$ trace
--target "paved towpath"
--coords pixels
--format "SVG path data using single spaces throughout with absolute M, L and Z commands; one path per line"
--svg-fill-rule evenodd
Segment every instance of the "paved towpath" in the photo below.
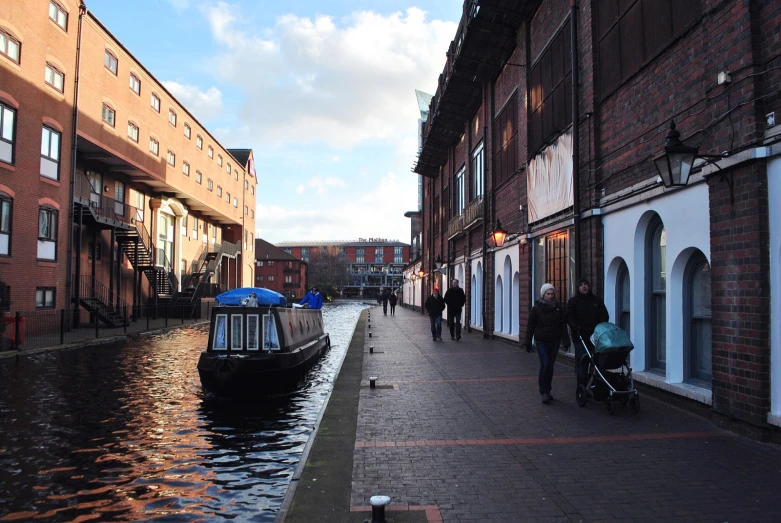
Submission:
M 781 450 L 720 430 L 706 420 L 643 395 L 637 416 L 621 406 L 611 417 L 602 403 L 590 402 L 584 409 L 574 402 L 574 375 L 572 367 L 557 363 L 553 386 L 554 403 L 543 405 L 537 392 L 538 356 L 520 351 L 516 345 L 482 338 L 481 332 L 464 333 L 460 341 L 451 341 L 446 326 L 442 342 L 432 342 L 427 317 L 397 306 L 396 316 L 385 316 L 377 306 L 361 318 L 303 471 L 282 514 L 287 522 L 370 521 L 369 498 L 377 493 L 393 498 L 386 516 L 388 522 L 597 522 L 602 521 L 781 522 Z M 368 376 L 378 376 L 377 387 L 370 390 Z

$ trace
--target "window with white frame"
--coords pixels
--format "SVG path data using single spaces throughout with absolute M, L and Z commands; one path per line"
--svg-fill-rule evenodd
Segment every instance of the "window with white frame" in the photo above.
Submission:
M 144 222 L 144 216 L 145 198 L 144 194 L 140 192 L 136 192 L 136 217 L 137 221 Z
M 218 197 L 222 197 L 223 191 L 222 192 L 222 187 L 218 185 L 216 190 L 216 194 Z
M 3 193 L 0 193 L 0 256 L 10 256 L 11 237 L 12 227 L 12 214 L 13 200 L 7 195 Z
M 116 56 L 110 51 L 106 49 L 104 53 L 104 65 L 106 69 L 107 69 L 116 76 L 118 73 L 118 60 Z
M 169 109 L 168 118 L 169 123 L 176 127 L 177 123 L 177 116 L 176 112 L 171 109 Z
M 222 167 L 223 163 L 223 159 L 221 155 L 218 155 L 217 161 L 218 165 L 218 166 Z
M 16 117 L 16 110 L 0 102 L 0 161 L 10 164 L 14 164 L 15 135 L 16 127 L 15 123 Z
M 159 97 L 154 93 L 151 94 L 150 104 L 153 109 L 157 112 L 159 113 L 161 108 L 161 101 Z
M 271 282 L 273 282 L 275 279 L 274 275 L 269 275 L 268 277 L 268 281 Z
M 112 107 L 105 103 L 102 106 L 102 121 L 113 127 L 115 126 L 116 112 Z
M 184 134 L 187 139 L 190 139 L 191 137 L 191 127 L 187 124 L 185 123 L 183 127 L 184 129 Z
M 60 147 L 61 135 L 58 131 L 44 125 L 42 128 L 41 153 L 40 174 L 48 179 L 59 180 Z
M 139 139 L 139 127 L 135 124 L 134 123 L 129 121 L 128 124 L 128 129 L 127 134 L 130 139 L 135 142 L 138 143 Z
M 57 67 L 52 64 L 47 62 L 45 69 L 45 83 L 61 93 L 64 92 L 64 73 Z
M 483 196 L 484 190 L 484 152 L 483 145 L 481 142 L 473 153 L 471 162 L 472 172 L 472 183 L 471 187 L 472 191 L 472 200 Z
M 126 191 L 124 182 L 119 181 L 115 181 L 114 188 L 114 210 L 116 215 L 121 216 L 125 216 L 125 193 Z
M 457 216 L 463 213 L 465 206 L 465 167 L 463 167 L 456 173 L 453 194 L 454 199 L 453 216 Z
M 53 261 L 56 260 L 57 232 L 57 225 L 58 211 L 54 209 L 42 206 L 39 210 L 38 233 L 38 247 L 37 258 L 41 260 Z
M 138 95 L 140 95 L 141 86 L 141 82 L 139 78 L 134 74 L 132 72 L 129 76 L 129 85 L 130 89 Z
M 49 18 L 57 24 L 61 28 L 67 32 L 68 26 L 68 14 L 62 6 L 58 3 L 52 0 L 49 4 L 49 8 L 48 12 Z
M 226 171 L 229 175 L 231 172 L 231 165 L 232 164 L 228 163 L 226 165 Z
M 212 191 L 213 189 L 213 180 L 211 179 L 207 179 L 207 189 L 208 191 Z
M 192 238 L 197 240 L 198 238 L 199 221 L 198 218 L 193 216 L 192 219 L 193 223 L 192 224 Z
M 196 170 L 195 180 L 197 184 L 202 184 L 202 174 L 200 171 Z
M 150 141 L 149 148 L 150 152 L 156 156 L 160 155 L 159 154 L 159 142 L 154 138 L 150 137 Z
M 207 152 L 209 158 L 212 159 L 213 159 L 214 154 L 214 150 L 213 150 L 212 146 L 209 146 Z
M 236 208 L 238 208 L 238 201 L 237 197 L 234 197 L 233 200 L 233 206 Z
M 364 248 L 361 247 L 356 249 L 356 263 L 365 263 L 364 258 Z
M 0 54 L 5 56 L 17 64 L 20 62 L 20 53 L 21 43 L 15 38 L 8 33 L 0 29 Z
M 226 196 L 225 198 L 226 202 L 230 203 L 231 201 L 231 197 L 230 192 L 226 192 Z
M 203 146 L 203 140 L 201 136 L 199 135 L 197 135 L 196 140 L 196 145 L 199 150 L 202 150 Z
M 37 287 L 36 290 L 36 309 L 54 309 L 56 302 L 56 288 L 52 287 Z
M 167 154 L 167 163 L 171 166 L 175 166 L 176 157 L 174 152 L 168 149 Z
M 657 216 L 651 221 L 646 239 L 645 269 L 646 273 L 646 359 L 648 368 L 662 371 L 666 370 L 666 232 L 663 224 Z
M 187 161 L 183 162 L 183 173 L 184 175 L 189 177 L 190 173 L 190 165 Z
M 403 248 L 401 247 L 394 247 L 394 263 L 403 263 Z

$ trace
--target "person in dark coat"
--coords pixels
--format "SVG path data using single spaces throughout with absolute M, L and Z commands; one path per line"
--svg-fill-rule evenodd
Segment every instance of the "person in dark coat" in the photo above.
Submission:
M 391 292 L 388 299 L 389 300 L 390 308 L 390 313 L 392 316 L 395 315 L 395 309 L 397 302 L 398 298 L 395 292 Z
M 383 311 L 384 315 L 387 315 L 388 305 L 388 304 L 390 293 L 388 289 L 386 289 L 382 291 L 381 295 L 381 299 L 383 307 Z
M 531 352 L 532 339 L 534 338 L 540 362 L 539 381 L 539 392 L 543 403 L 548 404 L 553 398 L 551 394 L 553 371 L 560 344 L 567 348 L 570 344 L 564 307 L 555 300 L 555 289 L 553 285 L 546 283 L 541 288 L 541 297 L 531 309 L 528 320 L 524 345 L 527 352 Z
M 439 288 L 435 285 L 432 295 L 428 297 L 424 305 L 429 314 L 432 336 L 434 341 L 442 341 L 441 334 L 441 327 L 442 313 L 445 308 L 445 302 L 443 298 L 439 293 Z
M 456 279 L 452 279 L 451 286 L 445 294 L 444 299 L 447 306 L 447 319 L 452 340 L 461 340 L 461 314 L 466 300 L 464 291 L 459 286 L 459 281 Z
M 574 296 L 569 299 L 566 309 L 566 317 L 571 333 L 571 337 L 575 347 L 575 356 L 577 384 L 587 386 L 588 361 L 584 360 L 585 350 L 583 343 L 587 343 L 590 351 L 594 351 L 590 338 L 597 324 L 609 321 L 609 314 L 602 300 L 592 293 L 590 283 L 585 277 L 577 281 L 577 290 Z

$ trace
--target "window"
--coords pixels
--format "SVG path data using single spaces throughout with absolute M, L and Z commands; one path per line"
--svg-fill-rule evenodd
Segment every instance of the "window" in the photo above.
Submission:
M 253 196 L 255 193 L 255 191 L 254 186 L 250 186 L 250 191 Z
M 285 277 L 285 283 L 292 283 L 292 276 L 288 275 L 286 276 Z
M 394 263 L 399 264 L 399 263 L 403 263 L 403 248 L 401 247 L 394 247 Z
M 191 139 L 191 127 L 187 124 L 185 123 L 183 127 L 184 129 L 184 134 L 187 139 Z
M 234 197 L 233 200 L 233 206 L 236 208 L 238 208 L 238 201 L 237 197 Z
M 686 274 L 686 284 L 685 309 L 687 317 L 683 324 L 685 329 L 684 338 L 686 357 L 684 363 L 688 379 L 710 387 L 712 379 L 712 342 L 711 319 L 711 273 L 709 263 L 701 252 L 697 252 L 688 263 Z
M 171 166 L 175 166 L 175 162 L 176 158 L 175 157 L 175 153 L 168 149 L 167 154 L 167 163 Z
M 10 197 L 4 194 L 0 193 L 0 256 L 10 256 L 10 255 L 12 220 L 12 201 Z
M 648 368 L 665 371 L 666 365 L 666 232 L 660 219 L 657 217 L 651 222 L 646 240 L 646 257 L 645 261 L 646 283 L 646 359 Z
M 150 136 L 150 141 L 149 148 L 150 152 L 156 156 L 160 155 L 159 154 L 159 142 L 155 139 L 151 137 Z
M 189 177 L 190 173 L 190 165 L 187 161 L 183 162 L 183 173 L 184 175 Z
M 130 89 L 136 93 L 138 95 L 140 95 L 141 85 L 140 79 L 135 75 L 131 73 L 129 79 L 129 85 Z
M 626 265 L 623 261 L 618 271 L 616 289 L 616 312 L 614 316 L 617 320 L 618 326 L 622 329 L 631 337 L 630 323 L 631 315 L 630 286 L 630 276 Z
M 202 150 L 203 148 L 203 140 L 201 136 L 199 134 L 196 139 L 196 145 L 199 150 Z
M 100 241 L 97 244 L 97 250 L 95 244 L 90 240 L 87 247 L 88 259 L 92 260 L 94 256 L 94 260 L 101 260 L 101 255 L 102 249 Z
M 46 126 L 43 126 L 42 130 L 40 174 L 45 177 L 55 180 L 59 180 L 59 162 L 61 134 L 57 131 Z
M 268 262 L 268 267 L 274 267 L 275 265 L 275 261 L 271 260 L 269 261 Z
M 248 209 L 248 208 L 245 204 L 244 209 L 244 214 L 247 215 L 249 214 Z
M 208 149 L 208 157 L 211 159 L 213 159 L 214 152 L 212 146 L 209 146 Z
M 264 281 L 264 277 L 261 275 L 260 275 L 256 278 L 258 282 L 262 282 Z M 261 265 L 259 266 L 262 266 L 262 261 L 261 263 L 260 261 Z
M 121 216 L 125 216 L 125 184 L 119 181 L 115 181 L 114 192 L 114 210 L 116 215 Z
M 255 217 L 254 209 L 253 211 L 251 208 L 250 213 L 250 215 L 253 220 Z
M 39 211 L 38 251 L 37 258 L 43 260 L 56 260 L 57 226 L 57 222 L 58 212 L 54 209 L 42 206 Z
M 0 53 L 16 63 L 20 63 L 20 49 L 21 45 L 19 41 L 6 32 L 0 30 Z
M 118 61 L 115 55 L 109 50 L 105 50 L 104 55 L 104 64 L 105 68 L 112 72 L 116 76 L 118 73 Z
M 40 287 L 36 289 L 36 308 L 54 309 L 56 301 L 55 299 L 56 293 L 56 289 L 53 287 Z
M 383 247 L 378 247 L 376 248 L 375 249 L 375 262 L 382 262 L 384 254 L 384 250 Z
M 226 200 L 229 204 L 231 200 L 231 197 L 230 192 L 226 192 Z
M 252 252 L 253 249 L 254 243 L 254 233 L 250 233 L 250 243 L 249 248 Z
M 45 72 L 45 83 L 61 93 L 64 92 L 64 73 L 55 66 L 47 62 Z
M 176 127 L 177 123 L 177 114 L 171 109 L 169 109 L 168 118 L 169 123 Z
M 595 3 L 598 8 L 596 16 L 599 60 L 600 93 L 603 98 L 607 96 L 699 20 L 702 12 L 699 0 L 606 0 Z
M 102 107 L 102 120 L 106 123 L 113 127 L 115 126 L 116 111 L 108 105 L 104 103 Z
M 246 191 L 249 187 L 248 179 L 247 181 L 245 178 L 244 183 L 244 188 Z
M 222 190 L 221 186 L 218 185 L 217 188 L 216 193 L 218 197 L 222 197 Z
M 529 151 L 532 155 L 547 145 L 554 138 L 561 134 L 571 123 L 572 105 L 571 101 L 572 83 L 570 49 L 571 43 L 569 22 L 567 22 L 533 66 L 530 72 L 531 81 L 530 90 L 530 122 Z
M 195 180 L 197 184 L 202 184 L 202 174 L 200 171 L 196 170 Z
M 212 238 L 216 238 L 217 228 L 216 226 L 212 225 Z
M 134 124 L 135 123 L 129 122 L 128 123 L 128 129 L 127 134 L 130 139 L 135 142 L 138 143 L 139 139 L 139 127 Z
M 229 175 L 231 172 L 231 164 L 229 163 L 227 163 L 226 167 L 226 171 Z
M 364 248 L 357 248 L 356 251 L 356 263 L 365 263 L 364 258 Z
M 68 26 L 68 13 L 56 2 L 50 0 L 49 9 L 49 18 L 53 21 L 60 27 L 67 32 Z
M 151 95 L 151 106 L 155 111 L 160 112 L 161 104 L 160 98 L 157 95 L 153 93 Z
M 207 179 L 207 190 L 212 191 L 213 189 L 213 183 L 212 179 Z
M 269 275 L 268 277 L 268 281 L 271 282 L 272 282 L 276 279 L 275 278 L 273 275 Z
M 192 232 L 192 238 L 197 240 L 198 238 L 198 230 L 199 222 L 197 217 L 193 217 Z
M 473 200 L 483 196 L 484 190 L 484 152 L 483 145 L 481 142 L 472 154 L 471 167 L 472 178 L 471 183 L 471 196 Z
M 494 122 L 494 160 L 495 186 L 499 186 L 506 181 L 515 173 L 516 167 L 517 131 L 516 127 L 517 117 L 517 94 L 514 94 L 510 99 Z
M 217 160 L 218 166 L 222 167 L 223 163 L 223 159 L 221 155 L 218 155 L 218 159 Z
M 461 214 L 464 210 L 466 202 L 465 201 L 465 167 L 462 167 L 457 173 L 455 177 L 455 181 L 453 193 L 454 201 L 454 205 L 452 215 L 457 216 Z
M 137 220 L 143 222 L 144 220 L 144 215 L 145 199 L 144 194 L 140 192 L 136 192 L 136 214 Z

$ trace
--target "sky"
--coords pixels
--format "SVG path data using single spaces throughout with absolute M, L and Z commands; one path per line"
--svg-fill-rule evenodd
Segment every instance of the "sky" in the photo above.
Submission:
M 410 242 L 410 223 L 403 213 L 417 209 L 417 175 L 411 172 L 416 160 L 418 107 L 414 89 L 433 94 L 461 14 L 462 0 L 290 0 L 283 2 L 264 0 L 208 1 L 202 0 L 85 0 L 89 9 L 123 44 L 226 148 L 252 148 L 258 176 L 256 236 L 272 243 L 285 241 L 352 240 L 372 237 Z

